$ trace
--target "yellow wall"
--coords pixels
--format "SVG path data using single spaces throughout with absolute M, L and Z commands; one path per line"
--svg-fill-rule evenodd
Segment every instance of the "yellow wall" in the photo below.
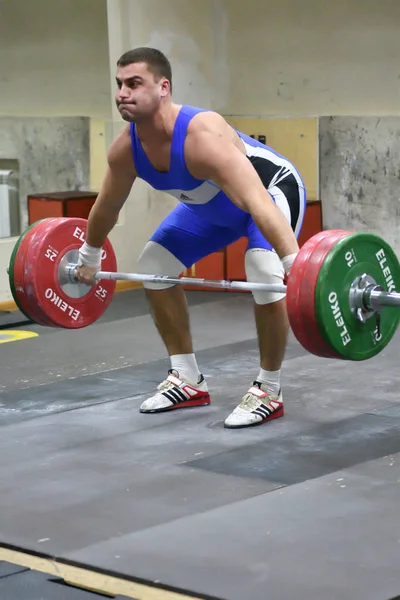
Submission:
M 92 190 L 99 191 L 107 165 L 106 129 L 106 121 L 101 119 L 90 119 L 90 186 Z
M 280 153 L 286 156 L 296 165 L 302 176 L 307 189 L 309 199 L 318 200 L 318 118 L 266 118 L 234 117 L 226 116 L 227 121 L 234 127 L 250 135 L 254 134 L 257 136 L 261 134 L 266 136 L 266 143 Z M 107 124 L 104 120 L 92 119 L 90 129 L 91 163 L 91 189 L 99 190 L 106 166 L 106 132 Z
M 295 164 L 303 179 L 307 192 L 308 200 L 318 200 L 318 118 L 262 118 L 240 117 L 226 117 L 232 126 L 250 135 L 265 135 L 267 144 L 279 153 L 285 156 Z

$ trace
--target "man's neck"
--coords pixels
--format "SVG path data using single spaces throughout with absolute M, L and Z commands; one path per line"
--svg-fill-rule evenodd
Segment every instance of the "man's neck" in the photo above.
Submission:
M 156 137 L 158 142 L 163 139 L 167 140 L 171 138 L 171 136 L 178 111 L 178 105 L 169 102 L 167 105 L 161 106 L 155 115 L 150 119 L 137 124 L 136 129 L 138 135 L 142 142 L 149 142 Z

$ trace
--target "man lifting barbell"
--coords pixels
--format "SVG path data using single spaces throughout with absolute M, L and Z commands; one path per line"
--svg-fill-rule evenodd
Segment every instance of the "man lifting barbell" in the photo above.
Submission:
M 88 221 L 80 218 L 47 218 L 33 224 L 22 233 L 14 247 L 8 268 L 10 287 L 15 303 L 27 317 L 46 327 L 82 328 L 94 323 L 110 304 L 117 280 L 143 281 L 155 321 L 170 357 L 171 369 L 155 395 L 142 403 L 141 412 L 155 412 L 183 407 L 206 405 L 210 402 L 207 386 L 197 366 L 190 335 L 188 311 L 181 283 L 253 292 L 260 353 L 260 371 L 240 404 L 225 421 L 225 427 L 245 427 L 259 424 L 283 415 L 280 374 L 289 323 L 296 338 L 305 349 L 317 356 L 358 361 L 373 358 L 386 347 L 398 327 L 400 312 L 387 307 L 400 307 L 400 265 L 396 254 L 386 241 L 373 233 L 336 230 L 327 230 L 314 235 L 299 250 L 296 241 L 304 215 L 305 195 L 300 176 L 290 163 L 265 146 L 232 129 L 216 113 L 171 104 L 169 63 L 162 54 L 150 49 L 138 49 L 123 56 L 119 62 L 117 103 L 124 118 L 132 123 L 111 146 L 106 177 Z M 182 201 L 160 226 L 146 245 L 139 259 L 139 273 L 118 273 L 115 254 L 108 236 L 136 177 L 141 177 L 157 188 L 172 194 Z M 215 281 L 180 276 L 182 271 L 202 257 L 227 245 L 243 235 L 249 240 L 245 261 L 247 281 Z M 287 287 L 283 283 L 285 270 L 288 275 Z
M 218 114 L 189 106 L 174 104 L 171 99 L 171 68 L 168 60 L 160 51 L 149 48 L 138 48 L 123 55 L 118 62 L 116 103 L 123 119 L 130 123 L 111 145 L 108 155 L 109 167 L 102 187 L 89 216 L 86 241 L 80 252 L 78 277 L 81 282 L 93 284 L 93 274 L 100 268 L 100 249 L 112 228 L 136 178 L 140 177 L 156 189 L 170 193 L 181 202 L 156 230 L 139 257 L 138 268 L 141 273 L 161 273 L 175 277 L 202 258 L 245 236 L 249 239 L 245 262 L 247 279 L 258 282 L 282 283 L 299 249 L 296 239 L 301 229 L 306 203 L 304 186 L 299 173 L 289 161 L 261 143 L 235 130 Z M 151 412 L 209 404 L 210 398 L 206 382 L 200 372 L 193 350 L 187 305 L 182 287 L 165 284 L 144 283 L 154 320 L 170 357 L 171 367 L 167 379 L 161 383 L 156 394 L 142 403 L 141 412 Z M 263 422 L 284 415 L 280 377 L 288 330 L 284 293 L 254 291 L 255 316 L 260 352 L 260 369 L 253 384 L 238 407 L 225 421 L 226 427 L 241 427 Z

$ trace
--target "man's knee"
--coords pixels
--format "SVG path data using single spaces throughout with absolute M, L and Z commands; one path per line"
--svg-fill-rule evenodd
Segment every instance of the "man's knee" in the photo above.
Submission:
M 172 253 L 156 242 L 148 241 L 138 259 L 138 273 L 144 274 L 165 275 L 176 278 L 186 269 L 185 265 L 175 257 Z M 167 283 L 160 283 L 144 282 L 143 284 L 146 289 L 150 289 L 157 290 L 171 288 L 174 284 Z
M 281 260 L 275 252 L 260 248 L 253 248 L 248 250 L 245 255 L 245 268 L 247 280 L 252 282 L 283 285 L 285 273 Z M 286 294 L 264 291 L 252 291 L 254 299 L 257 304 L 268 304 L 276 302 L 284 298 Z

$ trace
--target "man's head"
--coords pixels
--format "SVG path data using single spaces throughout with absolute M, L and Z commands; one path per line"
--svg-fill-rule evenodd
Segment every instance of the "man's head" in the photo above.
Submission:
M 171 66 L 165 55 L 160 50 L 144 47 L 140 47 L 124 53 L 117 62 L 117 74 L 116 78 L 118 89 L 116 96 L 116 103 L 123 119 L 130 122 L 140 122 L 156 113 L 162 102 L 170 98 L 172 90 L 172 79 Z

